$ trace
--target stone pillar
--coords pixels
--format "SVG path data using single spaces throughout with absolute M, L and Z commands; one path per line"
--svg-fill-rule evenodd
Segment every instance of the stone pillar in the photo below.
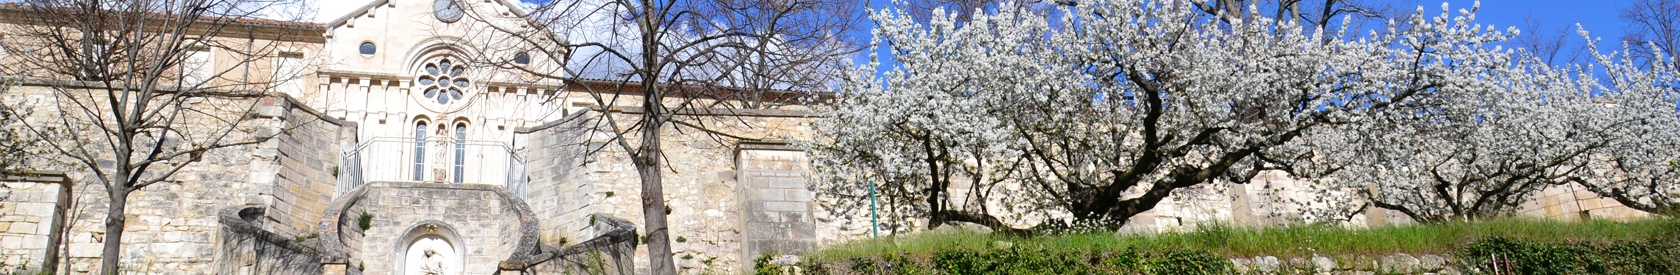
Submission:
M 1235 224 L 1245 227 L 1253 227 L 1258 225 L 1253 211 L 1253 199 L 1248 189 L 1249 184 L 1230 184 L 1228 190 L 1231 207 L 1231 217 Z
M 742 206 L 741 232 L 742 236 L 741 260 L 742 270 L 750 270 L 753 264 L 751 260 L 764 253 L 794 254 L 814 249 L 816 245 L 815 224 L 813 213 L 813 193 L 807 189 L 803 169 L 805 152 L 788 150 L 784 145 L 773 145 L 743 144 L 737 158 L 739 186 L 738 196 Z
M 1372 227 L 1385 226 L 1389 224 L 1387 214 L 1385 210 L 1381 208 L 1373 206 L 1367 206 L 1365 212 L 1367 227 Z M 1378 187 L 1374 185 L 1369 188 L 1373 195 L 1379 190 Z

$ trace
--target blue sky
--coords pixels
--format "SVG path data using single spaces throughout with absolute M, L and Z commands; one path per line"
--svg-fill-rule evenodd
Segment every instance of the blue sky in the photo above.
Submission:
M 1524 18 L 1530 17 L 1536 20 L 1544 33 L 1551 34 L 1560 29 L 1566 29 L 1570 42 L 1577 43 L 1582 41 L 1574 32 L 1576 23 L 1580 23 L 1595 37 L 1602 38 L 1599 48 L 1605 50 L 1619 50 L 1623 29 L 1627 24 L 1620 19 L 1617 9 L 1631 5 L 1631 0 L 1599 0 L 1595 1 L 1563 0 L 1486 0 L 1481 2 L 1477 21 L 1485 25 L 1493 25 L 1502 30 L 1509 26 L 1516 26 L 1524 31 L 1524 35 L 1531 35 L 1536 32 L 1527 28 Z M 310 0 L 315 2 L 319 10 L 318 21 L 329 21 L 337 18 L 350 10 L 364 5 L 373 0 Z M 1471 7 L 1475 0 L 1463 0 L 1434 1 L 1426 0 L 1392 0 L 1394 7 L 1410 11 L 1421 5 L 1429 14 L 1437 13 L 1442 2 L 1449 3 L 1453 10 Z M 877 9 L 890 5 L 892 0 L 870 0 L 869 7 Z M 868 52 L 863 52 L 853 59 L 858 64 L 868 64 Z M 883 65 L 891 66 L 890 56 L 882 50 Z M 867 44 L 868 34 L 856 36 Z
M 1618 9 L 1630 6 L 1632 1 L 1623 0 L 1572 1 L 1552 0 L 1481 0 L 1481 8 L 1477 15 L 1478 22 L 1500 26 L 1514 26 L 1525 28 L 1524 15 L 1530 15 L 1546 29 L 1568 28 L 1571 40 L 1581 41 L 1574 33 L 1576 23 L 1587 29 L 1592 35 L 1603 39 L 1599 47 L 1604 50 L 1620 49 L 1620 40 L 1624 33 L 1622 29 L 1628 25 L 1619 16 Z M 1470 7 L 1474 1 L 1448 1 L 1455 11 L 1460 7 Z M 1424 5 L 1427 10 L 1438 9 L 1439 2 L 1432 5 Z M 1530 34 L 1529 30 L 1524 29 L 1524 34 Z
M 1621 49 L 1620 40 L 1623 35 L 1623 28 L 1628 25 L 1619 17 L 1618 9 L 1632 5 L 1630 0 L 1598 0 L 1594 1 L 1544 0 L 1483 0 L 1475 21 L 1485 25 L 1492 25 L 1503 31 L 1507 26 L 1515 26 L 1522 30 L 1524 36 L 1536 33 L 1527 27 L 1524 17 L 1533 18 L 1545 34 L 1551 34 L 1560 29 L 1565 29 L 1569 41 L 1578 45 L 1583 40 L 1575 32 L 1577 23 L 1588 30 L 1593 37 L 1602 38 L 1599 49 L 1606 51 Z M 1397 8 L 1410 12 L 1421 6 L 1430 15 L 1439 12 L 1441 3 L 1448 3 L 1453 11 L 1472 7 L 1476 1 L 1470 0 L 1459 0 L 1441 1 L 1399 0 L 1390 2 Z M 891 0 L 870 0 L 869 6 L 874 10 L 891 5 Z M 887 52 L 879 51 L 884 67 L 888 67 L 893 65 Z M 868 64 L 868 52 L 863 52 L 853 60 L 858 64 Z M 888 68 L 880 68 L 883 72 Z

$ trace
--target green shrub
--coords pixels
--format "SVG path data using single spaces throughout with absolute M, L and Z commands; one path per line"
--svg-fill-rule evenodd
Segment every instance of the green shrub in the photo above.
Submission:
M 1120 253 L 1105 253 L 1095 254 L 1079 252 L 1059 252 L 1042 249 L 1030 249 L 1010 248 L 1010 249 L 987 252 L 967 251 L 949 251 L 938 253 L 931 257 L 932 264 L 943 274 L 963 275 L 968 274 L 1174 274 L 1224 274 L 1231 270 L 1229 261 L 1205 251 L 1184 251 L 1174 250 L 1141 254 L 1129 249 Z
M 991 257 L 988 257 L 989 253 L 982 253 L 966 251 L 948 251 L 939 253 L 932 257 L 932 261 L 934 265 L 949 274 L 957 275 L 970 274 L 984 274 L 984 271 L 997 270 L 997 266 L 1002 263 Z
M 857 257 L 846 260 L 850 263 L 850 269 L 855 272 L 866 274 L 872 274 L 876 273 L 875 264 L 873 259 L 864 257 Z
M 889 255 L 885 257 L 887 263 L 886 270 L 889 270 L 892 274 L 907 275 L 933 274 L 932 269 L 925 267 L 911 257 L 907 257 L 902 254 L 898 254 L 897 256 Z
M 831 272 L 823 262 L 813 260 L 808 258 L 804 258 L 799 264 L 800 268 L 803 270 L 803 274 L 830 274 Z
M 1627 241 L 1604 244 L 1582 243 L 1546 243 L 1514 240 L 1503 237 L 1491 237 L 1476 241 L 1461 249 L 1456 254 L 1459 264 L 1471 273 L 1492 273 L 1496 263 L 1499 270 L 1512 270 L 1519 274 L 1680 274 L 1680 248 L 1672 241 L 1631 242 Z
M 774 252 L 771 252 L 762 254 L 754 259 L 754 275 L 780 275 L 779 268 L 780 267 L 770 264 L 770 262 L 776 253 Z
M 371 222 L 374 217 L 373 214 L 363 211 L 358 218 L 358 225 L 363 231 L 367 230 L 371 228 Z
M 1610 274 L 1680 274 L 1680 245 L 1672 241 L 1650 241 L 1645 243 L 1623 242 L 1602 246 L 1595 255 L 1602 256 Z
M 1190 275 L 1213 274 L 1227 274 L 1232 273 L 1233 269 L 1229 260 L 1204 251 L 1171 250 L 1145 258 L 1142 264 L 1142 271 L 1146 274 L 1179 274 Z

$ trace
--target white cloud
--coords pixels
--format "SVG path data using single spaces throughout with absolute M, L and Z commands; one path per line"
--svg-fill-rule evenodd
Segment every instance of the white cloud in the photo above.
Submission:
M 378 0 L 309 0 L 309 5 L 315 8 L 316 13 L 312 21 L 316 22 L 325 23 L 342 17 L 355 10 Z

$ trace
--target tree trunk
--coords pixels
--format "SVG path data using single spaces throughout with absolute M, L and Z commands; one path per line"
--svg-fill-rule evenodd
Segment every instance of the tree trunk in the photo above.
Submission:
M 635 164 L 641 179 L 641 192 L 650 268 L 652 274 L 676 274 L 670 245 L 668 241 L 667 208 L 663 200 L 662 175 L 662 151 L 660 147 L 658 115 L 655 103 L 659 100 L 655 97 L 648 97 L 643 116 L 644 124 L 639 152 L 635 157 Z
M 635 164 L 641 179 L 641 192 L 650 268 L 652 274 L 676 274 L 669 244 L 667 220 L 667 207 L 663 201 L 662 180 L 662 152 L 659 141 L 659 127 L 655 106 L 645 105 L 644 120 L 643 137 L 635 160 Z M 649 102 L 654 102 L 658 99 L 650 97 Z
M 128 193 L 120 184 L 107 185 L 112 191 L 108 192 L 111 197 L 106 219 L 104 244 L 102 253 L 101 274 L 108 275 L 117 275 L 119 271 L 119 263 L 123 230 L 125 226 L 124 210 Z
M 668 241 L 667 208 L 663 200 L 660 154 L 657 138 L 644 138 L 642 145 L 643 151 L 636 162 L 636 167 L 640 175 L 642 187 L 642 201 L 650 267 L 652 274 L 675 274 L 674 262 L 670 256 L 672 252 Z M 658 131 L 644 130 L 644 134 L 650 134 L 657 136 Z M 656 127 L 647 127 L 651 129 Z
M 642 0 L 642 16 L 640 20 L 643 65 L 640 72 L 643 96 L 642 136 L 639 147 L 633 155 L 642 185 L 641 193 L 650 269 L 651 274 L 670 275 L 676 274 L 668 235 L 667 216 L 669 212 L 663 200 L 662 180 L 663 156 L 660 144 L 663 110 L 663 95 L 658 84 L 660 44 L 657 37 L 664 34 L 657 32 L 664 15 L 653 1 Z

